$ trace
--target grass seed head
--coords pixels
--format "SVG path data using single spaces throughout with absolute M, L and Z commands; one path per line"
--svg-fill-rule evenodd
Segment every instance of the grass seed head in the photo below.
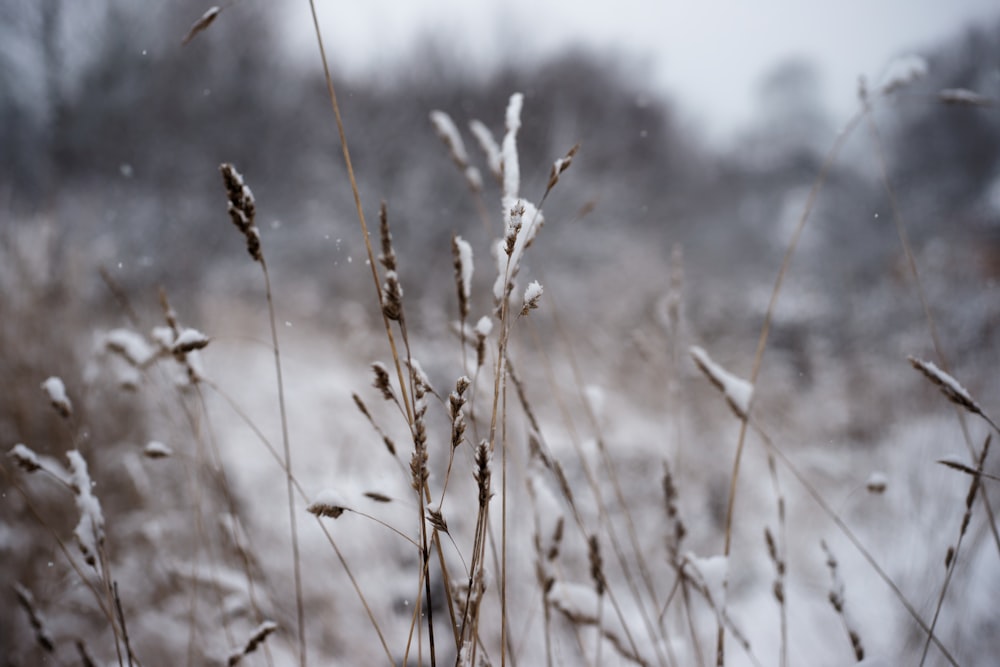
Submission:
M 219 168 L 223 177 L 228 199 L 227 209 L 232 222 L 245 237 L 248 252 L 254 260 L 259 262 L 263 261 L 259 231 L 255 224 L 255 199 L 250 189 L 244 182 L 242 175 L 229 163 L 222 163 Z

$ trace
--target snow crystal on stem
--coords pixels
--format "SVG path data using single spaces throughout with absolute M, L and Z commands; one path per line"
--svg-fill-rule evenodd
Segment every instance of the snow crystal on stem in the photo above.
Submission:
M 753 393 L 753 385 L 746 381 L 726 371 L 712 360 L 704 349 L 697 346 L 690 347 L 690 353 L 698 367 L 719 390 L 723 392 L 727 402 L 740 419 L 745 419 L 749 413 L 749 409 Z
M 59 413 L 62 417 L 67 418 L 72 414 L 72 405 L 66 393 L 65 385 L 62 380 L 58 377 L 53 376 L 46 379 L 41 386 L 51 404 Z
M 909 55 L 895 59 L 889 64 L 879 87 L 883 94 L 888 94 L 921 78 L 927 74 L 928 68 L 926 61 L 922 57 L 915 55 Z
M 307 511 L 319 517 L 330 517 L 335 519 L 339 517 L 345 510 L 350 509 L 349 504 L 344 495 L 333 489 L 325 489 L 317 494 L 314 498 L 313 502 L 307 507 Z
M 234 667 L 241 662 L 242 658 L 254 652 L 267 638 L 267 637 L 278 629 L 278 625 L 272 621 L 263 621 L 253 632 L 243 648 L 233 650 L 230 654 L 227 661 L 227 667 Z

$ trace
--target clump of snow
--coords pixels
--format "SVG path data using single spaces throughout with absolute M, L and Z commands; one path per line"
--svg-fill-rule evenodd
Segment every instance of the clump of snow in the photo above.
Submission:
M 430 118 L 436 132 L 449 149 L 452 159 L 463 171 L 465 179 L 472 190 L 478 192 L 482 187 L 482 179 L 478 169 L 468 164 L 469 158 L 464 143 L 458 130 L 451 118 L 446 112 L 435 110 L 430 113 Z
M 471 297 L 471 282 L 473 274 L 473 255 L 471 245 L 460 236 L 455 236 L 454 242 L 458 252 L 458 258 L 461 265 L 461 273 L 459 278 L 463 295 L 466 301 Z
M 142 368 L 149 364 L 156 357 L 156 352 L 149 344 L 143 336 L 131 330 L 120 328 L 106 333 L 103 339 L 103 344 L 106 349 L 120 355 L 132 366 Z
M 468 162 L 468 155 L 464 143 L 458 130 L 451 118 L 447 113 L 439 110 L 434 110 L 430 112 L 430 119 L 436 132 L 452 153 L 454 158 L 461 166 L 465 166 Z
M 598 623 L 601 600 L 592 586 L 561 581 L 554 583 L 548 594 L 549 602 L 570 619 L 576 623 L 593 624 Z
M 405 362 L 410 369 L 414 382 L 419 386 L 417 387 L 433 393 L 433 388 L 430 382 L 429 378 L 419 362 L 416 358 L 411 358 Z
M 686 575 L 701 583 L 705 589 L 717 611 L 721 611 L 725 605 L 726 593 L 728 582 L 728 557 L 721 555 L 706 557 L 699 557 L 690 552 L 684 555 L 684 571 Z
M 505 218 L 506 238 L 498 241 L 496 248 L 498 267 L 498 277 L 494 285 L 494 297 L 499 300 L 503 298 L 508 282 L 517 271 L 523 251 L 532 243 L 544 223 L 544 215 L 533 204 L 521 199 L 514 199 L 509 207 L 505 206 Z M 508 251 L 508 239 L 513 235 L 514 240 Z
M 933 363 L 911 356 L 907 358 L 912 366 L 919 371 L 940 389 L 948 399 L 976 414 L 982 414 L 981 409 L 971 396 L 968 391 L 949 374 L 939 368 Z
M 200 18 L 195 21 L 182 41 L 182 44 L 185 45 L 201 32 L 208 28 L 212 24 L 219 14 L 221 10 L 219 6 L 213 6 L 206 10 Z
M 486 157 L 488 167 L 493 175 L 499 179 L 502 173 L 502 161 L 500 148 L 489 129 L 480 121 L 474 120 L 469 123 L 470 130 L 478 142 Z
M 606 400 L 606 393 L 602 387 L 594 384 L 589 384 L 584 387 L 584 395 L 588 405 L 593 414 L 597 416 L 601 414 Z
M 210 341 L 209 337 L 197 330 L 192 328 L 187 328 L 182 331 L 173 342 L 171 350 L 174 354 L 185 354 L 206 347 Z
M 525 315 L 531 310 L 536 309 L 543 292 L 543 288 L 538 281 L 532 281 L 525 290 L 523 297 L 523 305 L 521 314 Z
M 753 394 L 753 385 L 746 381 L 730 373 L 714 362 L 703 348 L 696 346 L 690 347 L 690 353 L 698 367 L 719 390 L 723 392 L 728 404 L 741 419 L 747 419 Z
M 966 106 L 992 106 L 995 102 L 990 98 L 971 90 L 959 88 L 941 90 L 938 95 L 939 99 L 946 104 L 950 104 Z
M 35 472 L 43 467 L 36 453 L 24 444 L 18 443 L 8 452 L 8 456 L 14 459 L 17 465 L 27 472 Z
M 328 488 L 318 493 L 314 498 L 312 503 L 307 507 L 307 511 L 319 517 L 330 517 L 335 519 L 339 517 L 345 510 L 349 509 L 349 503 L 344 495 L 336 490 Z
M 521 124 L 520 116 L 523 103 L 523 95 L 519 93 L 513 93 L 510 98 L 506 112 L 506 133 L 503 139 L 501 150 L 503 174 L 503 190 L 504 208 L 509 209 L 518 197 L 520 181 L 519 162 L 516 140 Z
M 487 316 L 483 316 L 476 323 L 474 330 L 477 335 L 483 337 L 488 337 L 492 330 L 493 324 L 491 319 Z
M 169 352 L 173 347 L 175 338 L 173 330 L 169 327 L 165 326 L 158 326 L 153 328 L 151 335 L 154 342 L 162 349 Z
M 74 533 L 85 561 L 90 565 L 96 567 L 99 550 L 104 541 L 104 520 L 100 504 L 96 496 L 92 492 L 92 484 L 86 462 L 78 450 L 67 451 L 70 473 L 70 481 L 74 491 L 76 504 L 80 514 L 80 519 Z
M 172 456 L 173 451 L 170 447 L 159 441 L 150 441 L 145 447 L 143 451 L 144 456 L 151 459 L 157 459 L 166 458 Z
M 265 621 L 259 625 L 254 630 L 244 647 L 231 651 L 227 661 L 227 667 L 233 667 L 241 662 L 242 658 L 254 652 L 266 639 L 271 634 L 277 630 L 278 626 L 272 621 Z
M 72 414 L 72 405 L 66 393 L 65 385 L 59 377 L 52 376 L 48 378 L 42 383 L 41 387 L 52 405 L 62 417 L 67 418 Z
M 907 55 L 894 60 L 889 64 L 878 88 L 885 94 L 890 93 L 913 82 L 926 75 L 928 71 L 928 64 L 922 57 L 915 55 Z
M 882 494 L 887 490 L 888 479 L 885 473 L 876 471 L 871 473 L 871 474 L 866 482 L 866 488 L 868 492 L 875 494 Z

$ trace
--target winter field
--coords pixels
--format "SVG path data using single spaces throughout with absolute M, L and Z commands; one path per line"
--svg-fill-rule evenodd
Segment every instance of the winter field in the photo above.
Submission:
M 302 153 L 303 181 L 316 195 L 290 196 L 272 184 L 281 165 L 210 158 L 191 159 L 210 208 L 168 197 L 129 204 L 82 186 L 43 214 L 26 215 L 0 229 L 0 367 L 5 381 L 0 426 L 0 654 L 7 665 L 507 665 L 807 666 L 994 665 L 1000 652 L 1000 532 L 996 454 L 989 456 L 1000 410 L 996 223 L 1000 216 L 998 77 L 939 78 L 950 60 L 903 58 L 860 90 L 856 114 L 832 132 L 785 145 L 798 126 L 754 134 L 740 156 L 710 159 L 674 134 L 663 134 L 682 158 L 646 175 L 629 165 L 650 149 L 596 136 L 580 112 L 544 102 L 561 80 L 520 90 L 514 75 L 488 106 L 419 99 L 409 112 L 420 118 L 408 166 L 378 142 L 406 144 L 395 128 L 364 123 L 363 90 L 352 100 L 328 72 L 303 125 L 331 162 Z M 230 11 L 205 14 L 186 34 L 193 50 L 226 39 Z M 650 123 L 646 101 L 627 91 L 630 100 L 597 125 Z M 147 203 L 164 212 L 145 242 L 121 223 Z M 949 165 L 991 164 L 992 178 L 974 177 Z M 689 195 L 656 199 L 674 178 Z M 947 167 L 955 182 L 922 170 L 912 164 Z M 171 231 L 169 222 L 187 216 L 199 223 Z M 907 138 L 934 136 L 923 154 Z M 61 221 L 79 217 L 82 233 Z

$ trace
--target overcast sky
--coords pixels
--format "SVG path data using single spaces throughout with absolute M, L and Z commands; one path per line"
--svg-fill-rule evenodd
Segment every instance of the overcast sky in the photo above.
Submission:
M 755 90 L 761 76 L 782 60 L 803 56 L 816 64 L 822 77 L 823 97 L 837 118 L 845 116 L 854 105 L 858 74 L 875 80 L 893 55 L 918 52 L 956 34 L 973 22 L 1000 19 L 1000 5 L 994 0 L 758 0 L 614 0 L 610 2 L 559 0 L 359 0 L 352 2 L 317 1 L 329 54 L 351 73 L 378 73 L 379 69 L 399 62 L 416 39 L 432 34 L 445 41 L 463 63 L 487 67 L 511 59 L 529 61 L 580 44 L 623 55 L 649 75 L 651 87 L 672 94 L 681 104 L 681 110 L 710 136 L 720 140 L 732 134 L 753 112 Z M 286 16 L 297 57 L 316 63 L 316 48 L 306 32 L 311 26 L 306 2 L 297 2 Z

